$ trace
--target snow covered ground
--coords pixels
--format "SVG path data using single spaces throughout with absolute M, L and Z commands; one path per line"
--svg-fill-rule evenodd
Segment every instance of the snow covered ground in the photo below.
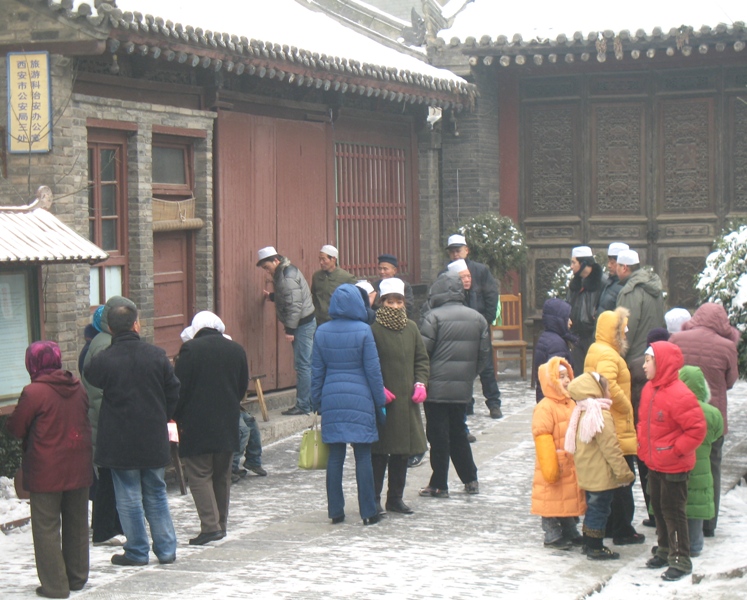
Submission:
M 183 598 L 263 598 L 302 599 L 373 598 L 410 599 L 418 598 L 629 599 L 635 598 L 732 600 L 746 596 L 747 485 L 724 495 L 716 538 L 707 538 L 703 556 L 694 559 L 694 576 L 675 583 L 664 583 L 657 572 L 643 567 L 656 540 L 653 530 L 638 525 L 643 517 L 643 500 L 637 485 L 636 527 L 648 537 L 644 545 L 615 547 L 623 558 L 602 564 L 588 561 L 581 553 L 544 550 L 539 519 L 529 514 L 534 452 L 529 426 L 535 394 L 523 381 L 501 377 L 505 419 L 491 420 L 481 400 L 468 424 L 478 440 L 473 447 L 482 492 L 476 496 L 466 495 L 452 471 L 450 483 L 451 499 L 418 498 L 417 489 L 427 483 L 431 468 L 426 464 L 409 472 L 405 499 L 416 512 L 413 516 L 390 515 L 377 526 L 363 527 L 358 515 L 351 455 L 346 466 L 347 521 L 333 527 L 327 518 L 323 471 L 304 472 L 296 468 L 299 434 L 266 447 L 263 457 L 268 477 L 248 477 L 233 486 L 228 538 L 206 547 L 190 547 L 186 541 L 199 531 L 191 495 L 181 496 L 173 486 L 169 499 L 179 542 L 176 564 L 161 567 L 154 559 L 144 568 L 118 568 L 109 563 L 113 548 L 91 548 L 91 571 L 88 586 L 70 597 L 90 599 Z M 0 536 L 0 598 L 10 600 L 35 597 L 36 577 L 30 528 L 26 526 Z M 729 396 L 731 432 L 725 442 L 726 461 L 747 471 L 747 382 L 739 382 Z M 28 506 L 15 500 L 0 500 L 0 520 L 24 514 Z

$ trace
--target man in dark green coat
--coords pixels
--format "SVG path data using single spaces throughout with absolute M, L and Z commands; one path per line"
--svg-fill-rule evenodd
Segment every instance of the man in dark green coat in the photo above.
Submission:
M 340 285 L 347 283 L 356 284 L 357 280 L 352 274 L 337 266 L 339 255 L 337 248 L 331 245 L 325 245 L 320 249 L 319 260 L 321 269 L 312 275 L 311 293 L 315 311 L 315 317 L 318 326 L 330 320 L 329 314 L 329 305 L 332 294 Z
M 377 508 L 383 513 L 380 500 L 386 471 L 389 467 L 386 511 L 408 514 L 413 512 L 403 501 L 403 494 L 406 481 L 408 457 L 412 455 L 424 453 L 426 449 L 426 441 L 420 405 L 426 398 L 425 386 L 429 376 L 429 358 L 417 325 L 406 317 L 404 282 L 397 277 L 381 280 L 381 306 L 376 314 L 376 322 L 371 325 L 379 356 L 387 400 L 385 426 L 379 428 L 379 441 L 372 446 L 372 459 Z

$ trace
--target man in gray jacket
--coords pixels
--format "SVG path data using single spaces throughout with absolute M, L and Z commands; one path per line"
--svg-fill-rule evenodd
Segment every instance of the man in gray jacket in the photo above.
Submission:
M 259 250 L 257 266 L 272 276 L 274 284 L 274 292 L 263 290 L 264 296 L 275 303 L 277 319 L 284 325 L 286 339 L 292 343 L 294 354 L 294 366 L 297 376 L 296 405 L 281 414 L 294 415 L 308 414 L 311 410 L 310 388 L 311 384 L 311 360 L 314 334 L 316 329 L 315 311 L 310 290 L 305 278 L 298 268 L 291 264 L 289 259 L 278 254 L 274 247 L 268 246 Z
M 464 422 L 466 409 L 472 397 L 475 378 L 490 358 L 489 328 L 485 318 L 473 309 L 464 306 L 464 287 L 458 275 L 448 272 L 441 275 L 432 286 L 429 293 L 430 311 L 423 320 L 420 330 L 430 358 L 431 373 L 428 385 L 428 395 L 424 405 L 427 422 L 426 433 L 430 446 L 430 461 L 433 472 L 428 486 L 420 490 L 420 496 L 448 497 L 448 472 L 450 458 L 468 494 L 479 494 L 477 474 Z

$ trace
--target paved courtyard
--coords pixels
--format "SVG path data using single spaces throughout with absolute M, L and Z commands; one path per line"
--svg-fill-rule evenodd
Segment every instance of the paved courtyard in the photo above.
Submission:
M 175 564 L 161 567 L 155 559 L 145 568 L 120 568 L 109 564 L 112 548 L 92 548 L 90 584 L 70 597 L 83 599 L 190 598 L 292 598 L 315 599 L 348 598 L 581 598 L 620 578 L 629 598 L 639 597 L 652 586 L 669 591 L 678 585 L 679 597 L 693 597 L 686 592 L 697 587 L 688 579 L 671 585 L 659 581 L 658 573 L 642 568 L 655 538 L 653 529 L 638 527 L 648 538 L 645 545 L 616 547 L 623 559 L 605 563 L 590 562 L 578 552 L 549 551 L 543 548 L 539 518 L 529 514 L 534 454 L 530 425 L 535 392 L 517 378 L 501 381 L 505 417 L 501 420 L 490 419 L 476 385 L 476 414 L 468 422 L 478 441 L 473 446 L 481 494 L 467 496 L 452 469 L 449 499 L 420 498 L 417 493 L 431 475 L 428 463 L 409 471 L 405 500 L 416 511 L 413 516 L 390 515 L 376 526 L 364 527 L 358 515 L 351 450 L 345 472 L 346 522 L 333 526 L 327 518 L 323 471 L 303 471 L 296 468 L 300 433 L 265 447 L 263 458 L 268 477 L 248 477 L 233 486 L 228 538 L 204 547 L 190 547 L 187 542 L 200 530 L 190 494 L 181 497 L 177 488 L 170 489 L 170 503 L 180 544 Z M 29 539 L 9 558 L 0 574 L 0 587 L 4 600 L 33 597 L 37 583 L 29 533 L 16 533 Z M 729 532 L 730 519 L 747 519 L 745 515 L 731 515 L 727 505 L 716 538 L 708 539 L 702 559 L 695 559 L 695 572 L 711 577 L 722 577 L 723 561 L 707 561 L 709 551 L 720 556 L 732 546 L 744 557 L 743 539 Z M 745 466 L 744 450 L 747 446 L 747 383 L 741 381 L 730 397 L 732 434 L 726 440 L 727 459 Z M 636 485 L 638 508 L 636 527 L 643 516 L 642 496 Z M 729 591 L 715 598 L 731 598 Z M 272 420 L 285 418 L 273 412 Z

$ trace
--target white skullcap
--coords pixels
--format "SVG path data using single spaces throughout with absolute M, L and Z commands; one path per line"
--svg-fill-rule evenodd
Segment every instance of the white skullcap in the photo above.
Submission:
M 635 265 L 640 264 L 639 254 L 636 251 L 628 249 L 620 252 L 617 257 L 617 263 L 623 265 Z
M 381 298 L 389 294 L 398 294 L 404 297 L 405 293 L 405 284 L 401 279 L 394 277 L 381 280 L 379 287 L 379 294 Z
M 588 246 L 579 246 L 573 248 L 571 256 L 574 258 L 593 257 L 592 249 Z
M 448 266 L 448 271 L 454 273 L 458 274 L 469 269 L 464 259 L 459 259 L 450 263 Z
M 374 292 L 375 290 L 371 283 L 366 280 L 359 280 L 355 285 L 360 288 L 364 290 L 368 293 Z
M 447 248 L 458 247 L 467 245 L 465 236 L 457 234 L 449 236 L 447 244 Z
M 621 251 L 630 249 L 627 244 L 619 242 L 614 242 L 609 245 L 607 255 L 608 253 L 608 257 L 614 257 L 618 256 Z
M 567 367 L 561 363 L 559 366 L 559 371 L 560 373 L 567 372 Z
M 278 255 L 278 253 L 273 246 L 268 246 L 263 248 L 258 251 L 258 259 L 257 266 L 265 259 L 273 256 Z
M 321 248 L 321 252 L 326 254 L 331 257 L 338 258 L 339 254 L 337 248 L 331 245 L 325 245 Z
M 683 308 L 673 308 L 664 315 L 667 329 L 669 333 L 673 333 L 680 332 L 684 323 L 691 319 L 690 312 Z
M 222 320 L 216 315 L 209 311 L 201 311 L 196 314 L 193 319 L 192 324 L 183 330 L 180 335 L 183 342 L 193 339 L 198 332 L 204 328 L 209 328 L 217 330 L 227 338 L 230 339 L 232 338 L 225 333 L 225 326 Z
M 646 355 L 655 356 L 653 348 L 650 346 L 646 349 L 645 354 Z

